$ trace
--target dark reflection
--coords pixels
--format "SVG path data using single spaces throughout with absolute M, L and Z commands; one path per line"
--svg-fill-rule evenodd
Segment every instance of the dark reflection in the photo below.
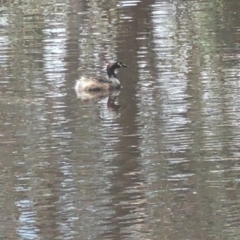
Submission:
M 109 95 L 108 99 L 107 104 L 108 109 L 114 111 L 119 111 L 117 110 L 121 109 L 121 105 L 117 104 L 116 105 L 116 101 L 119 95 L 120 91 L 116 90 L 114 91 L 112 91 Z
M 149 235 L 149 225 L 146 212 L 147 200 L 145 195 L 146 187 L 146 180 L 143 174 L 140 145 L 142 138 L 138 131 L 143 127 L 139 125 L 138 116 L 140 112 L 138 94 L 139 75 L 138 60 L 141 50 L 141 42 L 137 39 L 140 35 L 143 40 L 143 45 L 149 43 L 145 33 L 152 27 L 149 23 L 150 7 L 153 1 L 140 1 L 137 3 L 129 1 L 122 1 L 122 4 L 134 4 L 125 12 L 124 8 L 119 11 L 120 17 L 130 14 L 130 22 L 122 20 L 122 24 L 118 25 L 118 34 L 119 44 L 117 50 L 121 59 L 125 59 L 131 65 L 128 77 L 122 77 L 124 87 L 121 92 L 122 101 L 129 107 L 122 110 L 122 114 L 119 116 L 118 123 L 123 131 L 118 136 L 118 141 L 116 141 L 114 151 L 119 152 L 113 160 L 110 167 L 115 170 L 110 179 L 111 185 L 109 189 L 110 199 L 109 204 L 105 207 L 112 210 L 112 214 L 103 218 L 107 230 L 102 233 L 102 238 L 113 239 L 147 239 Z M 145 53 L 142 57 L 142 61 L 145 61 Z M 126 75 L 128 73 L 122 73 Z

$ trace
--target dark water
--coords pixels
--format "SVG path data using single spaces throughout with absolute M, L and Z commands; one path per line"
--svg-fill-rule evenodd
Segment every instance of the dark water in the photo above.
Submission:
M 107 1 L 84 0 L 54 1 L 25 1 L 2 1 L 0 11 L 0 153 L 0 239 L 140 239 L 144 240 L 173 239 L 218 239 L 228 240 L 240 239 L 240 194 L 239 190 L 240 174 L 240 19 L 240 0 L 184 1 L 137 0 Z M 105 76 L 106 64 L 112 59 L 120 59 L 131 67 L 118 73 L 124 89 L 109 98 L 96 96 L 88 102 L 74 92 L 75 80 L 83 74 L 94 73 Z

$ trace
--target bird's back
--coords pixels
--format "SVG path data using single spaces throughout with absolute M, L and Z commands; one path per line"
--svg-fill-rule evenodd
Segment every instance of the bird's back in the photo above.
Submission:
M 106 90 L 110 88 L 111 81 L 108 79 L 101 78 L 93 76 L 82 76 L 78 81 L 77 79 L 75 86 L 75 90 L 86 91 L 102 90 Z

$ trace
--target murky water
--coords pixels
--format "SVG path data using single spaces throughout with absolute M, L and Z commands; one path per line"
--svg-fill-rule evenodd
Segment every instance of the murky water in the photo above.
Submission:
M 240 239 L 240 195 L 239 191 L 240 173 L 240 62 L 240 4 L 239 0 L 186 1 L 130 0 L 97 1 L 93 0 L 70 0 L 24 1 L 4 1 L 1 5 L 0 28 L 0 173 L 0 200 L 1 204 L 0 239 L 143 239 L 141 240 L 174 239 Z M 74 90 L 75 80 L 83 74 L 90 73 L 106 76 L 106 64 L 113 59 L 120 59 L 131 67 L 118 72 L 123 88 L 120 92 L 101 96 L 77 95 Z

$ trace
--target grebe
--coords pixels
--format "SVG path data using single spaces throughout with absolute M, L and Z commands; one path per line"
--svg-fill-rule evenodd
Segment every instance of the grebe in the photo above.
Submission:
M 116 74 L 115 73 L 115 69 L 126 67 L 129 67 L 120 61 L 116 61 L 116 62 L 109 63 L 107 67 L 107 72 L 109 79 L 105 79 L 97 77 L 87 76 L 83 76 L 78 80 L 76 81 L 75 88 L 76 91 L 98 91 L 115 89 L 119 89 L 121 86 L 120 82 L 117 78 Z

